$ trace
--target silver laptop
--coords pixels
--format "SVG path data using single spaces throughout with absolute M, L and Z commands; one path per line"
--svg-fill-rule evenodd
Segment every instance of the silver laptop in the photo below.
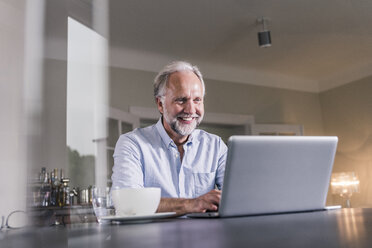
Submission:
M 268 214 L 306 211 L 321 210 L 325 209 L 325 204 L 337 145 L 338 137 L 290 136 L 232 136 L 228 141 L 228 152 L 222 194 L 218 212 L 197 213 L 188 215 L 190 217 L 223 217 Z

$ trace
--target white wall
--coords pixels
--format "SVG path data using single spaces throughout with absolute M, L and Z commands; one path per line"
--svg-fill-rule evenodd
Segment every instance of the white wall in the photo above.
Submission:
M 25 141 L 22 128 L 22 104 L 23 76 L 24 46 L 24 32 L 25 4 L 25 0 L 0 0 L 0 195 L 1 199 L 0 210 L 0 216 L 7 216 L 11 211 L 18 209 L 25 209 L 26 183 L 26 173 L 27 169 L 24 161 L 25 155 L 22 148 Z
M 334 167 L 334 172 L 354 172 L 359 176 L 360 184 L 360 192 L 353 195 L 351 199 L 352 206 L 357 207 L 372 207 L 372 184 L 371 180 L 372 174 L 372 77 L 370 76 L 363 79 L 323 92 L 320 96 L 324 119 L 325 133 L 328 135 L 335 135 L 339 137 L 339 142 Z M 343 204 L 343 200 L 336 195 L 332 195 L 334 204 Z

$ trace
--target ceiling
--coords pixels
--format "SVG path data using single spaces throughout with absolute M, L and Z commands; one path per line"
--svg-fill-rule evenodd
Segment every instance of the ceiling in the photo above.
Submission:
M 140 0 L 110 0 L 110 44 L 112 48 L 111 56 L 114 64 L 124 67 L 156 71 L 170 60 L 183 59 L 199 65 L 205 77 L 223 80 L 308 91 L 319 92 L 368 76 L 372 73 L 372 1 L 364 0 L 246 0 L 189 0 L 185 1 L 165 0 L 150 1 Z M 271 32 L 272 46 L 268 48 L 259 48 L 256 34 L 261 28 L 256 19 L 263 16 L 269 18 L 268 28 Z

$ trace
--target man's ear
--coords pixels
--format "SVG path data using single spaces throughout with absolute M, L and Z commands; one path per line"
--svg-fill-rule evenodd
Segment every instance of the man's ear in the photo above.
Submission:
M 158 109 L 161 114 L 163 114 L 163 104 L 160 97 L 157 97 L 156 100 L 156 102 Z

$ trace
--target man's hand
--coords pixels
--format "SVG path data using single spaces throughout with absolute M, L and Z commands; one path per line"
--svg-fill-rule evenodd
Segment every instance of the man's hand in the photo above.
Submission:
M 162 198 L 159 205 L 157 212 L 167 212 L 174 211 L 179 214 L 183 214 L 195 212 L 217 211 L 220 202 L 221 196 L 221 191 L 214 189 L 207 193 L 197 198 L 191 199 L 169 198 Z
M 221 196 L 221 191 L 219 190 L 213 189 L 207 193 L 194 199 L 190 199 L 186 206 L 186 211 L 189 212 L 200 212 L 213 211 L 217 211 L 220 202 Z

